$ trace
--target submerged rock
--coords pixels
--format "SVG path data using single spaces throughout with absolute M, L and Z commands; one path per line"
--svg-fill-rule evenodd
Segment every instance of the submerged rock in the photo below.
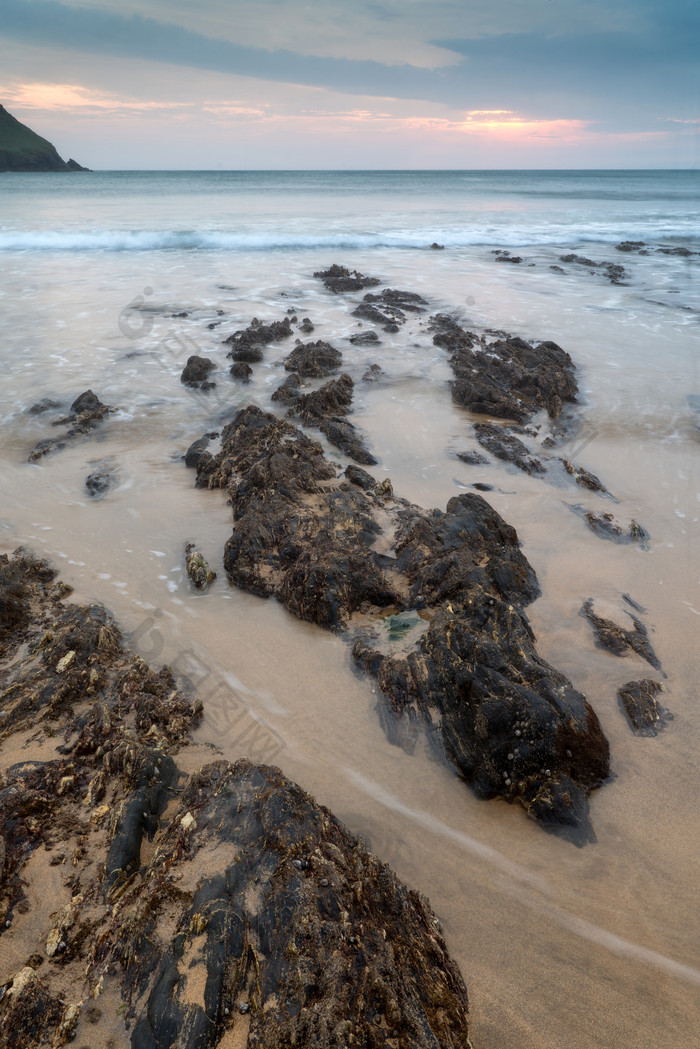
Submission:
M 582 607 L 581 614 L 585 616 L 592 625 L 596 640 L 600 645 L 615 655 L 624 657 L 631 650 L 642 657 L 656 669 L 660 669 L 661 665 L 648 638 L 648 633 L 643 623 L 635 616 L 630 613 L 626 613 L 632 619 L 634 626 L 632 630 L 627 630 L 611 620 L 597 615 L 593 609 L 593 600 L 589 598 Z
M 624 684 L 618 690 L 618 698 L 621 706 L 633 730 L 639 735 L 654 736 L 672 719 L 672 715 L 661 706 L 655 698 L 657 694 L 663 690 L 663 685 L 651 679 L 643 679 Z
M 68 426 L 67 431 L 58 437 L 44 439 L 37 444 L 28 457 L 28 462 L 34 462 L 51 452 L 60 449 L 80 437 L 89 435 L 98 423 L 102 421 L 106 415 L 117 410 L 102 403 L 90 388 L 77 397 L 71 405 L 69 415 L 53 422 L 53 427 Z
M 541 461 L 532 455 L 526 445 L 506 428 L 484 423 L 474 425 L 474 432 L 479 443 L 499 459 L 511 463 L 528 474 L 542 474 L 547 471 Z
M 520 550 L 516 533 L 479 495 L 465 494 L 449 501 L 446 511 L 425 511 L 393 496 L 391 486 L 372 485 L 360 474 L 352 485 L 338 480 L 318 445 L 292 426 L 252 406 L 239 411 L 225 431 L 221 452 L 202 473 L 205 485 L 227 488 L 233 509 L 233 531 L 223 553 L 227 573 L 234 583 L 261 596 L 275 596 L 296 616 L 345 633 L 353 642 L 356 661 L 376 677 L 384 698 L 384 725 L 410 725 L 423 718 L 437 729 L 445 752 L 480 796 L 519 801 L 533 817 L 574 837 L 589 838 L 586 795 L 609 775 L 609 748 L 594 712 L 566 678 L 540 658 L 523 608 L 539 593 L 534 572 Z M 411 652 L 399 659 L 376 642 L 366 625 L 389 606 L 397 612 L 419 610 L 429 624 Z M 376 546 L 386 527 L 392 528 L 392 555 L 378 554 Z
M 533 346 L 518 337 L 500 338 L 483 346 L 475 335 L 462 329 L 452 317 L 442 314 L 431 317 L 431 327 L 434 332 L 433 343 L 451 352 L 450 363 L 455 376 L 451 386 L 453 400 L 475 413 L 524 422 L 541 409 L 546 409 L 551 419 L 557 419 L 565 402 L 576 402 L 577 387 L 572 359 L 556 344 L 549 341 Z

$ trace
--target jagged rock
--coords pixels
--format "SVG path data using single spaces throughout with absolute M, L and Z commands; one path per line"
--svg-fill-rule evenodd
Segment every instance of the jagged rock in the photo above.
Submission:
M 475 451 L 469 451 L 457 453 L 457 458 L 468 465 L 482 465 L 488 463 L 489 459 L 479 452 L 474 450 Z
M 568 460 L 561 458 L 560 461 L 569 475 L 573 477 L 576 483 L 592 491 L 597 491 L 606 494 L 610 494 L 598 477 L 590 472 L 581 467 L 576 466 Z
M 298 325 L 298 330 L 304 334 L 308 334 L 314 331 L 314 326 L 309 317 L 304 317 Z
M 622 709 L 635 733 L 646 736 L 654 736 L 672 719 L 672 715 L 661 706 L 655 698 L 657 694 L 663 690 L 663 685 L 651 679 L 643 679 L 624 684 L 618 690 L 618 698 Z
M 442 245 L 436 242 L 434 242 L 429 246 L 434 250 L 444 250 L 444 245 Z
M 41 414 L 47 411 L 54 410 L 60 408 L 59 402 L 55 401 L 50 398 L 46 397 L 30 406 L 27 410 L 28 414 Z
M 333 481 L 335 472 L 316 444 L 288 424 L 251 406 L 240 411 L 225 430 L 221 452 L 203 472 L 208 487 L 226 487 L 233 509 L 233 531 L 223 553 L 227 574 L 238 586 L 263 596 L 274 596 L 298 617 L 344 632 L 355 641 L 354 654 L 361 666 L 375 674 L 385 701 L 380 712 L 392 738 L 406 738 L 422 716 L 438 732 L 446 753 L 481 796 L 519 801 L 532 817 L 579 840 L 592 836 L 587 820 L 587 793 L 609 774 L 609 748 L 594 712 L 569 681 L 541 659 L 523 609 L 539 593 L 534 572 L 520 550 L 516 534 L 479 495 L 465 494 L 449 501 L 446 512 L 426 511 L 394 498 L 390 482 L 372 488 Z M 390 606 L 398 612 L 420 609 L 429 625 L 406 658 L 397 659 L 366 635 L 366 622 Z M 375 548 L 388 514 L 392 523 L 394 556 L 379 555 Z
M 238 362 L 255 363 L 263 359 L 263 352 L 262 347 L 270 343 L 280 341 L 293 335 L 289 316 L 266 325 L 254 317 L 248 328 L 236 331 L 224 340 L 224 344 L 231 345 L 232 349 L 226 354 Z
M 500 253 L 495 260 L 497 262 L 505 262 L 509 263 L 518 264 L 523 262 L 522 258 L 518 256 L 514 256 L 507 253 Z
M 364 296 L 363 301 L 391 309 L 397 309 L 408 312 L 424 313 L 428 303 L 423 297 L 416 293 L 403 290 L 387 288 L 376 294 L 369 293 Z
M 333 264 L 327 270 L 314 272 L 314 277 L 322 280 L 326 289 L 334 293 L 338 293 L 359 290 L 368 287 L 379 285 L 381 281 L 377 278 L 365 276 L 356 270 L 351 271 L 343 266 Z
M 287 378 L 271 395 L 271 400 L 290 405 L 297 401 L 301 395 L 300 392 L 303 387 L 303 383 L 300 375 L 296 372 L 292 372 Z
M 582 513 L 588 525 L 594 533 L 600 537 L 620 543 L 627 543 L 638 542 L 642 547 L 647 548 L 648 532 L 632 518 L 626 530 L 610 513 L 605 513 L 586 511 Z
M 547 471 L 541 461 L 532 455 L 526 445 L 505 428 L 483 423 L 479 423 L 474 425 L 474 432 L 479 443 L 499 459 L 511 463 L 528 474 L 541 474 Z
M 236 360 L 230 367 L 229 373 L 233 378 L 245 383 L 249 382 L 254 371 L 246 361 Z
M 420 1049 L 469 1049 L 467 992 L 426 899 L 408 889 L 326 810 L 275 769 L 242 761 L 207 765 L 182 785 L 171 751 L 185 740 L 201 709 L 178 695 L 167 667 L 157 674 L 122 648 L 119 632 L 104 609 L 61 606 L 66 589 L 54 583 L 54 571 L 29 556 L 0 557 L 0 607 L 17 602 L 24 615 L 0 622 L 12 638 L 0 655 L 3 689 L 2 736 L 31 727 L 35 741 L 47 716 L 45 743 L 58 735 L 55 761 L 24 762 L 7 770 L 1 782 L 3 933 L 31 878 L 70 856 L 69 879 L 45 930 L 46 955 L 37 954 L 5 984 L 0 995 L 0 1049 L 59 1047 L 77 1037 L 80 1045 L 100 1016 L 100 994 L 107 977 L 126 1000 L 110 1023 L 136 1049 L 215 1049 L 225 1044 L 330 1049 L 341 1043 L 377 1046 L 389 1039 Z M 68 644 L 74 656 L 64 677 L 54 670 Z M 25 617 L 35 636 L 21 655 Z M 165 804 L 177 793 L 176 809 L 164 817 Z M 127 1024 L 120 1031 L 118 1016 L 124 1011 Z
M 611 620 L 598 616 L 593 610 L 593 600 L 589 598 L 582 607 L 581 612 L 589 621 L 592 625 L 597 642 L 609 651 L 618 656 L 625 656 L 631 650 L 638 654 L 648 662 L 656 669 L 660 669 L 661 665 L 648 638 L 648 633 L 643 623 L 635 616 L 629 613 L 634 625 L 634 629 L 626 630 Z
M 362 377 L 363 381 L 368 382 L 375 382 L 379 381 L 384 373 L 380 366 L 372 363 Z
M 208 381 L 209 373 L 216 368 L 216 364 L 210 359 L 196 355 L 192 355 L 188 359 L 185 367 L 181 375 L 181 382 L 185 385 L 195 388 L 208 389 L 215 385 Z
M 646 246 L 644 241 L 623 241 L 615 246 L 617 251 L 628 253 L 634 252 L 641 253 L 640 250 Z
M 566 263 L 575 263 L 589 268 L 590 272 L 594 272 L 596 269 L 603 270 L 612 283 L 617 284 L 621 283 L 622 279 L 626 274 L 624 267 L 618 264 L 605 261 L 598 263 L 588 258 L 571 253 L 560 256 L 560 260 Z
M 316 342 L 297 345 L 284 361 L 285 370 L 298 373 L 301 377 L 325 377 L 338 369 L 342 363 L 342 353 L 330 344 L 322 340 L 317 340 Z
M 365 446 L 364 441 L 354 425 L 346 420 L 335 418 L 329 418 L 319 423 L 319 428 L 331 443 L 357 462 L 366 465 L 376 465 L 378 461 Z
M 306 394 L 302 394 L 293 402 L 288 414 L 298 416 L 306 424 L 317 425 L 319 419 L 345 414 L 349 412 L 352 400 L 354 384 L 350 375 L 343 372 L 337 380 L 330 380 L 318 389 Z
M 185 465 L 189 468 L 197 469 L 201 455 L 206 451 L 210 443 L 210 438 L 205 435 L 191 443 L 185 454 Z
M 196 588 L 201 589 L 206 589 L 213 581 L 216 577 L 216 572 L 212 571 L 201 552 L 197 551 L 193 544 L 189 543 L 185 546 L 186 562 L 186 569 L 187 573 Z
M 129 961 L 126 975 L 139 993 L 139 1010 L 132 1036 L 131 1049 L 211 1049 L 225 1042 L 274 1049 L 284 1045 L 313 1049 L 342 1045 L 382 1046 L 388 1038 L 419 1049 L 441 1046 L 468 1049 L 468 995 L 426 901 L 400 884 L 390 870 L 369 853 L 329 813 L 274 768 L 257 767 L 242 759 L 232 766 L 220 761 L 194 776 L 146 874 L 144 892 L 156 896 L 161 887 L 161 869 L 182 853 L 202 874 L 193 895 L 176 902 L 170 939 L 161 938 L 152 923 L 145 925 L 140 953 Z M 212 874 L 207 858 L 216 847 L 231 860 Z M 194 1000 L 189 980 L 201 983 L 202 996 Z M 185 839 L 181 822 L 189 816 L 192 828 Z
M 117 410 L 102 403 L 92 390 L 86 390 L 75 399 L 70 408 L 70 414 L 53 422 L 52 426 L 57 427 L 62 425 L 68 427 L 65 433 L 58 437 L 44 439 L 37 444 L 28 457 L 28 462 L 34 462 L 50 452 L 63 448 L 68 443 L 79 437 L 89 435 L 96 425 L 103 420 L 106 415 Z
M 364 331 L 366 332 L 357 333 L 348 337 L 348 341 L 354 345 L 376 345 L 380 344 L 379 337 L 375 331 Z
M 450 363 L 456 379 L 451 384 L 453 399 L 473 412 L 524 422 L 540 409 L 546 409 L 552 420 L 558 417 L 565 402 L 575 402 L 577 391 L 573 362 L 567 353 L 552 341 L 542 342 L 535 347 L 517 337 L 499 339 L 483 347 L 476 336 L 462 329 L 453 318 L 440 313 L 431 318 L 431 327 L 434 332 L 433 343 L 451 352 Z
M 365 490 L 369 490 L 373 489 L 376 483 L 376 479 L 366 471 L 357 466 L 351 464 L 346 467 L 344 473 L 348 480 Z

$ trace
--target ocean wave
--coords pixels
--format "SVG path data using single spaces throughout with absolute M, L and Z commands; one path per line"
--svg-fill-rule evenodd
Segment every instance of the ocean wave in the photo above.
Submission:
M 175 230 L 19 231 L 0 230 L 0 251 L 137 252 L 182 250 L 261 251 L 304 249 L 359 249 L 390 248 L 425 249 L 436 243 L 446 248 L 492 246 L 505 248 L 572 245 L 597 242 L 613 244 L 625 239 L 643 239 L 649 242 L 693 239 L 691 230 L 677 227 L 651 231 L 609 230 L 596 229 L 576 230 L 570 227 L 530 228 L 494 226 L 475 229 L 449 230 L 430 229 L 371 232 L 304 233 L 271 231 L 243 232 Z

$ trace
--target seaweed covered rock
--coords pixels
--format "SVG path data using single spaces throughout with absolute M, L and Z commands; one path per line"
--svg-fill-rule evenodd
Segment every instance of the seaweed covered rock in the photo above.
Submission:
M 28 457 L 29 462 L 36 462 L 45 455 L 61 448 L 80 437 L 88 436 L 98 424 L 103 421 L 106 415 L 115 411 L 113 407 L 103 404 L 91 389 L 85 391 L 73 401 L 68 415 L 52 422 L 52 427 L 67 426 L 67 430 L 59 436 L 42 440 L 37 444 Z
M 236 331 L 225 339 L 224 343 L 232 347 L 226 355 L 232 357 L 236 362 L 255 363 L 263 359 L 263 347 L 270 343 L 280 341 L 291 336 L 292 332 L 290 317 L 285 317 L 280 321 L 264 324 L 255 317 L 247 328 Z
M 393 289 L 384 289 L 380 294 L 367 293 L 353 312 L 353 316 L 381 325 L 385 331 L 396 332 L 405 321 L 407 312 L 423 313 L 428 304 L 421 296 L 415 293 Z
M 208 389 L 216 385 L 208 381 L 209 373 L 217 367 L 211 359 L 202 357 L 197 355 L 192 355 L 188 359 L 185 367 L 181 375 L 181 382 L 185 385 L 192 388 L 200 388 L 204 390 Z
M 490 343 L 482 343 L 474 334 L 464 331 L 450 315 L 438 314 L 431 318 L 434 344 L 444 348 L 451 353 L 450 363 L 455 377 L 451 384 L 453 400 L 475 413 L 524 422 L 544 408 L 552 420 L 557 419 L 565 402 L 575 402 L 577 390 L 573 363 L 569 355 L 554 342 L 547 341 L 534 346 L 519 337 L 498 338 Z
M 496 457 L 504 461 L 511 463 L 528 474 L 541 474 L 545 472 L 546 468 L 539 459 L 532 455 L 526 445 L 506 428 L 485 423 L 479 423 L 474 426 L 475 436 L 479 443 Z
M 315 271 L 314 277 L 322 280 L 326 289 L 334 293 L 346 292 L 359 290 L 378 285 L 382 282 L 377 278 L 366 276 L 356 270 L 350 271 L 345 267 L 334 263 L 326 271 Z
M 593 609 L 593 600 L 589 598 L 582 607 L 581 613 L 590 623 L 593 629 L 596 641 L 601 646 L 617 656 L 625 656 L 631 651 L 642 657 L 656 669 L 661 669 L 661 664 L 648 637 L 648 631 L 639 618 L 631 613 L 626 613 L 633 621 L 633 629 L 626 629 L 610 619 L 598 615 Z
M 657 694 L 663 691 L 663 685 L 655 680 L 648 678 L 636 681 L 627 682 L 618 689 L 618 699 L 630 725 L 636 734 L 647 736 L 656 736 L 659 730 L 663 729 L 672 716 L 656 699 Z
M 289 399 L 290 407 L 287 415 L 299 417 L 307 426 L 315 426 L 326 436 L 329 441 L 356 461 L 364 465 L 375 465 L 378 461 L 367 449 L 361 436 L 353 424 L 342 417 L 350 411 L 354 386 L 353 380 L 349 374 L 344 373 L 336 380 L 331 380 L 316 390 Z M 284 383 L 276 392 L 276 399 L 281 399 L 283 394 L 289 387 Z
M 275 596 L 296 616 L 348 634 L 357 662 L 376 677 L 384 699 L 380 715 L 391 739 L 410 739 L 412 726 L 422 718 L 438 733 L 446 754 L 480 795 L 520 802 L 532 817 L 581 841 L 589 837 L 587 794 L 609 775 L 609 748 L 593 709 L 568 680 L 540 657 L 523 608 L 540 593 L 534 571 L 520 549 L 516 533 L 482 497 L 470 493 L 451 499 L 445 511 L 427 511 L 394 497 L 390 486 L 371 485 L 369 475 L 360 474 L 354 484 L 336 479 L 319 446 L 287 424 L 253 406 L 240 411 L 225 432 L 222 450 L 206 471 L 207 483 L 227 488 L 233 509 L 233 531 L 225 547 L 224 561 L 228 575 L 238 586 L 264 596 Z M 422 625 L 406 652 L 397 656 L 381 637 L 387 609 L 410 614 Z
M 234 766 L 221 762 L 205 767 L 192 779 L 168 828 L 160 835 L 155 856 L 144 878 L 144 894 L 157 899 L 163 883 L 162 872 L 182 857 L 199 876 L 194 889 L 170 913 L 171 938 L 164 938 L 152 917 L 138 931 L 142 937 L 126 971 L 139 1004 L 131 1042 L 133 1049 L 206 1049 L 226 1043 L 275 1049 L 286 1044 L 317 1049 L 342 1045 L 434 1047 L 469 1049 L 467 992 L 426 901 L 400 884 L 390 870 L 367 851 L 324 809 L 276 769 L 238 761 Z M 214 872 L 210 857 L 216 853 L 223 858 Z
M 324 377 L 336 371 L 342 363 L 342 354 L 329 343 L 318 339 L 316 342 L 297 345 L 284 361 L 285 370 L 295 373 L 303 377 Z
M 183 784 L 173 756 L 186 741 L 201 709 L 179 696 L 167 667 L 158 673 L 124 650 L 117 627 L 103 608 L 63 607 L 65 591 L 48 565 L 20 552 L 0 560 L 0 608 L 17 610 L 2 622 L 11 639 L 0 653 L 3 714 L 0 741 L 4 747 L 16 732 L 42 750 L 42 757 L 5 767 L 0 782 L 0 937 L 19 938 L 27 964 L 2 969 L 0 1001 L 0 1049 L 56 1049 L 73 1040 L 79 1045 L 109 1045 L 115 1034 L 136 1049 L 221 1049 L 224 1045 L 313 1049 L 346 1045 L 399 1045 L 411 1049 L 469 1049 L 467 991 L 426 900 L 406 887 L 326 810 L 275 769 L 246 762 L 207 764 Z M 108 1029 L 100 1029 L 102 994 L 111 987 Z M 44 906 L 40 886 L 51 883 L 55 888 Z M 52 867 L 63 867 L 60 881 L 46 882 Z

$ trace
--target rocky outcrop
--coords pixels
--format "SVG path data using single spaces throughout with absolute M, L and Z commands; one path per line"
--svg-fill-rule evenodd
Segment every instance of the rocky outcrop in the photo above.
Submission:
M 437 728 L 442 749 L 480 796 L 518 801 L 535 820 L 579 839 L 592 835 L 587 819 L 587 793 L 609 775 L 609 749 L 594 711 L 571 683 L 540 657 L 523 608 L 539 594 L 535 574 L 520 550 L 516 533 L 479 495 L 464 495 L 451 499 L 445 511 L 427 511 L 394 497 L 389 483 L 370 485 L 362 475 L 343 482 L 323 455 L 321 447 L 297 429 L 254 406 L 240 410 L 224 431 L 221 453 L 199 467 L 198 484 L 227 489 L 233 509 L 233 532 L 225 547 L 224 564 L 233 583 L 262 596 L 274 596 L 299 617 L 342 632 L 353 642 L 356 661 L 376 677 L 384 698 L 382 721 L 391 739 L 409 745 L 421 720 Z M 386 609 L 408 614 L 414 627 L 407 650 L 397 655 L 385 642 Z M 391 547 L 392 554 L 376 553 L 378 538 Z
M 254 317 L 248 328 L 236 331 L 225 339 L 223 343 L 232 347 L 226 355 L 232 357 L 235 362 L 254 363 L 261 361 L 264 355 L 263 347 L 271 343 L 284 340 L 293 334 L 289 316 L 266 325 Z
M 618 689 L 618 699 L 631 727 L 636 734 L 646 736 L 654 736 L 674 717 L 656 700 L 656 695 L 663 691 L 663 685 L 657 681 L 648 678 L 637 681 L 627 682 Z
M 350 271 L 345 267 L 334 263 L 326 271 L 315 271 L 314 277 L 321 280 L 328 291 L 336 293 L 355 291 L 381 284 L 381 281 L 377 278 L 366 276 L 356 270 Z
M 116 1034 L 135 1049 L 218 1049 L 236 1045 L 330 1049 L 339 1045 L 402 1046 L 412 1049 L 469 1049 L 467 990 L 426 900 L 406 887 L 324 808 L 276 769 L 244 761 L 208 763 L 184 782 L 175 761 L 202 709 L 179 694 L 167 667 L 158 674 L 124 649 L 118 628 L 104 607 L 63 606 L 65 593 L 48 564 L 20 552 L 0 560 L 0 677 L 3 692 L 0 737 L 5 753 L 18 732 L 42 742 L 43 758 L 5 767 L 1 780 L 0 937 L 21 938 L 27 962 L 3 977 L 0 998 L 0 1049 L 55 1049 L 72 1040 L 79 1045 L 109 1045 Z M 59 885 L 43 912 L 42 890 L 53 867 L 63 867 Z
M 466 331 L 451 317 L 439 313 L 431 318 L 434 343 L 451 353 L 450 362 L 455 378 L 451 384 L 453 400 L 474 412 L 523 423 L 544 408 L 553 421 L 558 418 L 565 403 L 576 401 L 577 389 L 573 363 L 569 355 L 554 342 L 548 341 L 534 346 L 519 337 L 499 338 L 489 343 Z

